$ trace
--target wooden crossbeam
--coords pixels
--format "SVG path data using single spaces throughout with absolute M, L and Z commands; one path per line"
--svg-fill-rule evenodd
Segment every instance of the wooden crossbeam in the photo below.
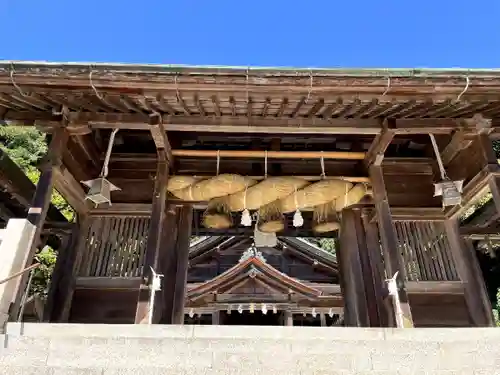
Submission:
M 364 165 L 368 167 L 372 164 L 381 165 L 383 157 L 386 150 L 392 141 L 395 135 L 395 124 L 394 120 L 385 120 L 383 123 L 383 127 L 381 133 L 377 135 L 370 146 L 369 150 L 366 154 L 364 161 Z
M 453 135 L 451 140 L 442 152 L 441 156 L 444 166 L 448 165 L 458 154 L 460 152 L 464 150 L 469 147 L 474 140 L 462 131 L 456 131 Z
M 470 225 L 461 227 L 460 230 L 460 234 L 463 236 L 479 236 L 486 237 L 491 235 L 491 236 L 495 235 L 496 237 L 500 236 L 500 228 L 496 223 L 493 225 L 491 225 L 487 227 L 483 227 L 471 226 Z
M 368 134 L 378 135 L 383 128 L 381 119 L 329 118 L 314 118 L 272 117 L 268 118 L 259 116 L 193 116 L 180 115 L 178 116 L 163 116 L 163 123 L 166 131 L 213 132 L 232 132 L 260 133 L 307 134 L 315 133 L 328 134 Z M 71 126 L 77 129 L 79 124 L 88 125 L 94 129 L 104 128 L 109 129 L 116 128 L 138 130 L 150 130 L 149 118 L 148 114 L 132 113 L 121 113 L 73 112 L 69 115 Z M 464 119 L 427 118 L 423 119 L 408 118 L 394 120 L 394 134 L 449 134 L 454 130 L 459 128 L 472 134 L 477 133 L 476 127 Z M 60 116 L 44 112 L 24 112 L 8 111 L 5 116 L 7 120 L 20 121 L 34 121 L 37 126 L 50 129 L 60 126 Z
M 479 172 L 465 185 L 463 189 L 462 198 L 463 206 L 456 206 L 448 207 L 445 211 L 445 216 L 448 218 L 455 218 L 460 216 L 464 212 L 471 207 L 472 204 L 477 201 L 478 198 L 484 196 L 487 192 L 489 188 L 488 184 L 492 173 L 488 167 L 488 165 Z
M 162 116 L 158 114 L 159 115 L 154 115 L 150 116 L 149 120 L 150 130 L 152 137 L 158 150 L 163 150 L 165 154 L 167 161 L 171 164 L 173 161 L 172 151 L 170 143 L 167 136 L 163 122 Z
M 85 193 L 81 185 L 69 171 L 65 167 L 59 166 L 54 168 L 54 185 L 56 189 L 66 200 L 72 207 L 76 211 L 80 213 L 85 213 L 88 209 L 85 199 Z
M 246 150 L 192 150 L 179 149 L 171 151 L 174 156 L 212 158 L 216 157 L 233 158 L 261 158 L 284 159 L 321 159 L 319 158 L 330 159 L 357 160 L 363 160 L 365 157 L 365 153 L 361 152 L 323 151 L 268 151 Z

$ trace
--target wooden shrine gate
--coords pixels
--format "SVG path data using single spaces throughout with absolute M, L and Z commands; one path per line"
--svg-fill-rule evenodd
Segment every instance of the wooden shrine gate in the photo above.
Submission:
M 137 324 L 143 321 L 149 309 L 149 289 L 153 278 L 151 267 L 164 273 L 161 316 L 155 316 L 155 322 L 183 322 L 190 234 L 213 236 L 252 236 L 253 226 L 243 226 L 249 210 L 263 218 L 265 210 L 279 237 L 332 237 L 340 225 L 338 254 L 339 282 L 347 326 L 388 325 L 384 279 L 400 272 L 398 292 L 408 320 L 417 325 L 493 325 L 493 318 L 475 255 L 459 232 L 459 217 L 484 190 L 491 189 L 496 206 L 500 211 L 500 169 L 491 141 L 500 136 L 500 76 L 497 71 L 427 70 L 257 69 L 99 64 L 91 67 L 79 64 L 14 63 L 0 63 L 1 120 L 36 127 L 50 134 L 50 147 L 35 194 L 29 219 L 37 226 L 37 244 L 50 206 L 50 194 L 54 186 L 76 211 L 77 223 L 72 230 L 75 244 L 59 254 L 47 317 L 63 322 L 71 318 L 72 307 L 104 303 L 111 294 L 94 299 L 84 295 L 91 287 L 106 286 Z M 442 198 L 434 196 L 434 183 L 462 181 L 461 203 L 442 208 Z M 299 202 L 311 188 L 333 182 L 316 203 L 304 202 L 298 211 Z M 229 176 L 233 179 L 222 203 L 214 184 Z M 205 213 L 224 218 L 225 228 L 203 224 Z M 453 307 L 462 314 L 447 320 L 439 311 Z M 248 207 L 247 191 L 259 189 L 257 200 Z M 296 290 L 312 297 L 318 289 L 301 286 Z M 270 189 L 277 180 L 287 181 L 286 189 Z M 97 202 L 113 202 L 94 207 L 89 204 L 89 195 Z M 104 188 L 110 184 L 120 188 L 110 193 Z M 329 231 L 319 232 L 320 224 L 328 224 Z M 102 188 L 87 193 L 88 185 Z

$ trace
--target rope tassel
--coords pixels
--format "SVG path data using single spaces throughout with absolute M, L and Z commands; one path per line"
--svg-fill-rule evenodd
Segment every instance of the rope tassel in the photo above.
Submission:
M 300 210 L 298 206 L 297 195 L 297 189 L 295 186 L 295 195 L 294 193 L 295 198 L 295 202 L 296 210 L 293 217 L 293 225 L 295 228 L 302 227 L 304 223 L 304 219 L 303 218 Z
M 242 211 L 241 221 L 241 225 L 246 226 L 244 227 L 249 227 L 252 225 L 252 221 L 250 213 L 248 209 L 244 209 L 243 213 Z
M 246 227 L 250 227 L 252 224 L 252 219 L 249 211 L 246 207 L 246 198 L 248 186 L 248 184 L 247 183 L 245 190 L 243 201 L 244 210 L 243 210 L 241 218 L 241 225 L 242 225 Z
M 294 214 L 293 219 L 293 225 L 295 228 L 302 227 L 304 223 L 304 220 L 300 210 L 297 209 Z

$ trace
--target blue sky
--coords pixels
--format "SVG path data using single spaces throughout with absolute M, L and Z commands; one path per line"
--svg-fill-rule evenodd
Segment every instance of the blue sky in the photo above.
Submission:
M 500 67 L 500 0 L 430 0 L 410 1 L 406 0 L 308 1 L 255 0 L 251 1 L 195 0 L 134 1 L 128 0 L 4 0 L 2 23 L 4 32 L 0 53 L 0 59 L 31 60 L 117 62 L 216 65 L 320 67 L 444 67 L 485 68 Z

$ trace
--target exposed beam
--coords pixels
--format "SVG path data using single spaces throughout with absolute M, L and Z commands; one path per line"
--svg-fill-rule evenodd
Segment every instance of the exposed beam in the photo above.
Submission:
M 183 157 L 191 157 L 212 158 L 216 157 L 233 158 L 259 158 L 280 159 L 321 159 L 319 158 L 330 159 L 357 160 L 362 160 L 366 157 L 364 152 L 358 152 L 326 151 L 325 152 L 319 151 L 267 151 L 245 150 L 199 150 L 177 149 L 172 151 L 172 155 Z
M 54 187 L 65 199 L 72 207 L 76 211 L 80 213 L 84 213 L 88 211 L 85 199 L 86 194 L 80 184 L 75 178 L 67 169 L 62 166 L 55 167 L 53 172 L 54 176 Z
M 442 221 L 445 219 L 445 215 L 441 207 L 390 207 L 391 215 L 393 221 Z M 375 212 L 372 208 L 366 208 L 365 210 L 367 213 L 370 222 L 376 221 L 376 217 Z
M 458 154 L 460 152 L 468 148 L 473 142 L 473 138 L 468 136 L 462 131 L 456 131 L 453 135 L 451 140 L 442 152 L 441 155 L 443 163 L 446 167 Z
M 492 235 L 500 236 L 500 228 L 498 225 L 494 225 L 486 227 L 481 227 L 473 226 L 467 225 L 469 226 L 464 226 L 460 228 L 460 235 L 465 236 L 472 236 L 476 235 L 484 237 Z
M 381 127 L 381 121 L 377 119 L 337 119 L 276 117 L 268 118 L 257 116 L 225 116 L 221 117 L 201 116 L 164 116 L 165 131 L 213 132 L 227 132 L 232 133 L 236 132 L 257 133 L 277 133 L 304 134 L 311 133 L 334 134 L 379 134 Z M 71 118 L 73 123 L 87 123 L 93 128 L 120 128 L 141 130 L 145 128 L 145 116 L 140 114 L 112 114 L 78 113 Z
M 171 164 L 173 161 L 171 146 L 167 136 L 163 122 L 162 116 L 158 114 L 159 115 L 154 115 L 150 116 L 149 121 L 150 131 L 153 139 L 158 150 L 164 150 L 167 161 Z
M 364 161 L 364 165 L 367 167 L 374 163 L 380 165 L 382 161 L 385 152 L 388 147 L 392 141 L 395 135 L 395 120 L 385 120 L 383 123 L 383 128 L 380 134 L 377 135 L 373 141 L 365 157 Z
M 268 118 L 257 116 L 226 116 L 220 117 L 179 115 L 181 116 L 164 116 L 163 120 L 165 131 L 214 132 L 223 132 L 232 133 L 236 132 L 257 133 L 309 134 L 313 133 L 330 134 L 380 134 L 382 127 L 381 119 L 327 118 L 272 117 Z M 76 128 L 78 124 L 88 125 L 95 129 L 102 128 L 115 128 L 139 130 L 149 130 L 149 118 L 147 114 L 79 112 L 71 112 L 70 117 L 71 126 Z M 476 128 L 464 119 L 428 118 L 422 119 L 412 118 L 394 119 L 394 134 L 450 134 L 453 130 L 460 129 L 472 134 L 477 132 Z M 59 126 L 60 122 L 60 116 L 44 112 L 16 112 L 10 111 L 5 114 L 7 120 L 34 122 L 40 127 L 51 128 Z
M 476 203 L 478 198 L 482 197 L 486 194 L 489 189 L 489 185 L 488 184 L 492 174 L 488 166 L 487 166 L 478 173 L 467 183 L 463 189 L 462 198 L 463 205 L 452 206 L 445 210 L 445 214 L 447 218 L 455 218 L 460 216 L 464 212 L 470 208 L 472 204 Z

